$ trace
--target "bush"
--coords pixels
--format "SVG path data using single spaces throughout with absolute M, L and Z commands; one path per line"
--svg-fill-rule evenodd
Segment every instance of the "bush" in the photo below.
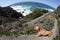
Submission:
M 44 9 L 41 9 L 37 8 L 33 10 L 32 13 L 31 13 L 25 17 L 28 19 L 28 18 L 33 19 L 34 19 L 38 17 L 39 17 L 45 13 L 49 12 L 48 11 Z
M 3 29 L 4 30 L 0 31 L 0 35 L 12 36 L 10 35 L 12 35 L 10 31 Z
M 2 17 L 0 20 L 0 25 L 10 22 L 12 22 L 17 21 L 15 20 L 17 19 L 13 18 Z
M 51 19 L 46 19 L 45 21 L 44 19 L 44 24 L 43 28 L 47 30 L 52 30 L 52 29 L 54 26 L 54 21 Z
M 13 31 L 12 34 L 17 37 L 18 35 L 19 37 L 20 33 L 16 31 Z
M 3 29 L 4 30 L 0 31 L 0 36 L 4 35 L 7 36 L 13 36 L 11 35 L 18 36 L 19 34 L 19 32 L 15 31 L 10 32 L 10 31 Z
M 34 34 L 35 32 L 35 30 L 31 27 L 25 27 L 24 30 L 24 34 L 29 34 L 27 35 L 31 34 Z
M 55 38 L 53 39 L 55 40 L 60 40 L 60 35 L 59 35 Z

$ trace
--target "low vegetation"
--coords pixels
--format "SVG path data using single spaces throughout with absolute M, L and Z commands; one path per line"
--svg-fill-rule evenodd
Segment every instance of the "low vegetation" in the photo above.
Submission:
M 28 35 L 33 34 L 35 33 L 35 29 L 34 31 L 33 27 L 25 26 L 24 28 L 22 24 L 24 24 L 24 23 L 34 19 L 43 15 L 43 14 L 48 12 L 48 10 L 43 9 L 39 9 L 37 8 L 32 11 L 33 12 L 28 15 L 24 17 L 22 14 L 17 12 L 10 7 L 0 7 L 0 27 L 1 25 L 0 30 L 0 35 L 4 35 L 9 36 L 15 35 L 16 36 L 21 34 L 25 35 L 24 34 L 26 35 L 27 33 Z M 53 25 L 53 21 L 51 20 L 46 20 L 44 21 L 45 25 L 44 26 L 46 27 L 43 27 L 47 30 L 51 30 Z M 19 18 L 20 17 L 22 18 Z M 51 26 L 51 27 L 50 28 L 50 26 Z M 11 31 L 12 30 L 14 31 Z
M 43 15 L 43 14 L 48 12 L 48 10 L 43 9 L 39 9 L 37 8 L 33 10 L 32 13 L 31 13 L 23 18 L 27 21 L 28 21 L 32 20 Z
M 28 26 L 24 28 L 24 34 L 29 34 L 27 35 L 31 34 L 34 34 L 35 33 L 35 29 L 34 31 L 33 27 L 28 27 Z
M 59 36 L 58 34 L 57 37 L 53 39 L 56 40 L 60 40 L 60 7 L 59 5 L 55 11 L 56 17 L 58 21 L 59 32 Z
M 47 30 L 52 30 L 52 29 L 54 26 L 54 20 L 50 19 L 46 20 L 44 20 L 44 23 L 43 28 Z

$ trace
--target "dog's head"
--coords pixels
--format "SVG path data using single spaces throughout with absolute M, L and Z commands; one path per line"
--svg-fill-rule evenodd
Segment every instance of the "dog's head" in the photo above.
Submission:
M 37 31 L 41 29 L 40 28 L 39 26 L 35 26 L 34 29 L 35 30 Z

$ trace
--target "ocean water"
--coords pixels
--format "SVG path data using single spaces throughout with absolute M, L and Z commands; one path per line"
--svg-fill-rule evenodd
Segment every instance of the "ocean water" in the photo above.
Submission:
M 32 12 L 35 8 L 41 8 L 51 11 L 55 10 L 56 9 L 48 5 L 42 3 L 30 2 L 20 2 L 18 3 L 17 3 L 10 5 L 12 8 L 18 12 L 20 12 L 25 16 Z

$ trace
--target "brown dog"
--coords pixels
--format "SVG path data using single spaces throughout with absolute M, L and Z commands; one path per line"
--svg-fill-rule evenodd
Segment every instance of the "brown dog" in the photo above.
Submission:
M 34 30 L 38 31 L 37 36 L 49 36 L 50 37 L 53 33 L 50 31 L 46 31 L 48 30 L 43 29 L 39 26 L 35 26 L 34 29 Z

